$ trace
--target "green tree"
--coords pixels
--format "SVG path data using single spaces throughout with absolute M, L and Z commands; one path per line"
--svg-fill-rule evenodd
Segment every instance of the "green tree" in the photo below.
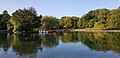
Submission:
M 0 30 L 6 30 L 7 28 L 7 24 L 10 19 L 10 15 L 8 14 L 7 10 L 4 10 L 2 15 L 1 13 L 0 16 Z
M 77 28 L 77 22 L 79 19 L 79 18 L 74 16 L 70 17 L 65 16 L 61 18 L 60 23 L 59 25 L 62 26 L 66 26 L 68 28 L 73 29 Z
M 110 24 L 106 24 L 109 22 L 107 20 L 110 15 L 111 10 L 103 8 L 103 9 L 92 10 L 83 16 L 78 20 L 77 25 L 80 29 L 88 28 L 99 29 L 107 29 L 107 26 Z
M 57 28 L 59 24 L 59 22 L 57 18 L 52 16 L 43 16 L 41 19 L 41 28 L 44 29 L 49 30 L 55 28 Z
M 108 17 L 107 21 L 108 23 L 107 22 L 107 26 L 108 24 L 107 29 L 120 29 L 120 10 L 118 9 L 114 10 L 111 10 L 110 14 L 112 14 Z
M 86 27 L 85 24 L 86 26 L 86 21 L 84 17 L 80 18 L 77 22 L 77 27 L 81 29 L 82 29 Z
M 39 28 L 40 27 L 40 23 L 41 21 L 40 20 L 42 16 L 40 15 L 41 16 L 37 16 L 37 14 L 34 8 L 32 7 L 31 7 L 27 9 L 26 8 L 17 10 L 13 13 L 12 14 L 11 20 L 10 21 L 13 25 L 14 26 L 13 31 L 13 32 L 26 31 L 30 31 L 34 29 L 35 28 Z

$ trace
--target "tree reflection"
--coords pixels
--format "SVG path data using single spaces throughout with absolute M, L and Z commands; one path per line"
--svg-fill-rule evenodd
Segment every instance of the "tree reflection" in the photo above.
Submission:
M 73 43 L 79 42 L 79 39 L 77 37 L 77 33 L 64 33 L 61 37 L 62 42 L 66 42 L 64 43 L 71 42 L 75 42 Z
M 13 41 L 14 41 L 12 45 L 13 50 L 18 54 L 16 55 L 25 56 L 23 57 L 28 57 L 28 55 L 32 56 L 33 58 L 35 53 L 36 55 L 38 48 L 37 50 L 38 45 L 41 45 L 39 43 L 41 42 L 39 40 L 41 39 L 37 38 L 31 37 L 35 35 L 31 34 L 23 35 L 14 35 L 13 33 L 13 39 L 14 37 Z
M 6 54 L 7 52 L 10 47 L 10 42 L 8 38 L 7 39 L 7 34 L 0 34 L 0 49 L 1 47 Z
M 55 47 L 59 44 L 59 40 L 56 35 L 57 34 L 47 34 L 43 35 L 40 35 L 41 40 L 42 38 L 41 44 L 42 42 L 42 47 L 47 48 L 51 48 Z
M 89 32 L 83 32 L 79 33 L 74 32 L 70 33 L 63 33 L 59 35 L 55 33 L 51 34 L 22 34 L 18 35 L 12 34 L 0 34 L 0 49 L 4 51 L 6 54 L 9 49 L 9 48 L 13 48 L 12 49 L 14 53 L 15 51 L 16 55 L 19 55 L 19 57 L 24 58 L 28 57 L 29 58 L 36 58 L 37 53 L 38 51 L 43 52 L 41 51 L 45 48 L 54 48 L 59 44 L 59 40 L 60 40 L 65 43 L 69 43 L 70 42 L 75 43 L 80 42 L 82 43 L 92 50 L 99 51 L 107 52 L 108 51 L 113 51 L 119 54 L 120 54 L 120 33 L 111 33 L 113 32 L 109 33 L 101 32 L 102 33 L 98 32 L 93 32 L 95 33 Z
M 13 51 L 14 52 L 15 52 L 17 56 L 18 54 L 20 58 L 27 58 L 25 57 L 32 58 L 36 58 L 37 53 L 36 55 L 36 53 L 40 50 L 41 51 L 45 48 L 52 48 L 57 46 L 59 42 L 58 40 L 59 40 L 55 34 L 45 34 L 47 35 L 41 34 L 16 34 L 18 35 L 12 34 L 0 34 L 0 48 L 4 48 L 2 49 L 7 52 L 10 47 L 10 45 Z
M 12 46 L 15 52 L 19 55 L 24 56 L 22 57 L 26 57 L 31 56 L 29 57 L 33 56 L 31 57 L 35 58 L 36 54 L 39 49 L 42 51 L 43 48 L 49 48 L 54 47 L 58 45 L 58 39 L 53 35 L 49 35 L 51 34 L 46 35 L 32 34 L 24 34 L 22 35 L 13 35 L 14 40 L 14 44 L 13 42 Z
M 76 42 L 81 42 L 85 45 L 89 47 L 88 48 L 92 49 L 90 50 L 101 51 L 105 52 L 109 51 L 113 51 L 120 54 L 120 33 L 116 33 L 112 32 L 114 33 L 110 32 L 112 33 L 108 32 L 110 33 L 102 32 L 92 32 L 94 33 L 90 32 L 83 32 L 79 33 L 73 32 L 75 33 L 63 33 L 63 35 L 61 37 L 61 41 L 66 43 L 71 42 L 75 43 Z
M 89 48 L 93 50 L 107 52 L 105 51 L 110 51 L 110 50 L 114 51 L 118 53 L 120 53 L 120 35 L 119 37 L 120 33 L 108 33 L 100 32 L 102 33 L 97 32 L 99 33 L 78 33 L 78 37 L 82 43 L 89 47 Z

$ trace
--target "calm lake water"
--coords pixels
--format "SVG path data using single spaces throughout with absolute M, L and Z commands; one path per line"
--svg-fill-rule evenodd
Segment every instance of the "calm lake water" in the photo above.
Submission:
M 42 34 L 24 34 L 20 35 L 8 34 L 0 34 L 0 58 L 120 58 L 120 33 L 114 33 L 110 32 L 112 33 L 98 32 L 93 33 L 91 32 L 82 32 L 80 33 L 74 32 L 70 33 L 62 33 Z

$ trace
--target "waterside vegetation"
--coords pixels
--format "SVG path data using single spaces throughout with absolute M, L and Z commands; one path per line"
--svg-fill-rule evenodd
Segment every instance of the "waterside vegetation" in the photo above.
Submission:
M 0 14 L 0 30 L 8 30 L 12 32 L 24 32 L 35 31 L 39 31 L 39 29 L 49 30 L 60 29 L 58 28 L 64 27 L 68 29 L 80 29 L 95 30 L 119 30 L 120 28 L 120 7 L 116 9 L 111 9 L 113 10 L 102 8 L 104 9 L 98 9 L 89 11 L 88 13 L 83 15 L 82 17 L 70 16 L 64 16 L 59 19 L 53 16 L 46 16 L 38 15 L 36 10 L 32 7 L 27 7 L 29 8 L 19 9 L 14 12 L 13 12 L 11 16 L 8 14 L 7 10 L 4 10 L 2 14 Z

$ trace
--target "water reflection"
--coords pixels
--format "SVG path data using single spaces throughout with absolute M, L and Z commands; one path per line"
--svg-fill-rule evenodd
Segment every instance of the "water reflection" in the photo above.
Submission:
M 83 43 L 91 49 L 93 50 L 107 52 L 105 51 L 110 51 L 111 50 L 120 54 L 120 33 L 80 33 L 82 34 L 78 34 L 78 38 L 79 37 L 81 42 Z
M 41 52 L 43 48 L 52 48 L 58 45 L 58 40 L 55 35 L 56 34 L 51 34 L 47 35 L 49 34 L 45 35 L 33 34 L 23 34 L 19 35 L 11 34 L 0 34 L 0 49 L 3 49 L 5 53 L 6 52 L 7 52 L 10 47 L 10 45 L 13 51 L 13 52 L 17 53 L 15 54 L 20 56 L 18 57 L 24 58 L 28 57 L 29 58 L 36 58 L 36 54 L 38 50 L 39 51 L 40 50 Z
M 81 42 L 82 43 L 90 49 L 96 51 L 101 51 L 105 52 L 109 51 L 113 51 L 119 54 L 120 54 L 120 33 L 111 33 L 113 32 L 109 33 L 101 32 L 93 33 L 89 32 L 91 33 L 85 32 L 87 33 L 82 32 L 84 33 L 64 33 L 64 35 L 62 35 L 62 39 L 61 37 L 62 42 Z
M 89 32 L 91 33 L 86 32 L 86 33 L 80 33 L 72 32 L 74 33 L 69 33 L 55 34 L 57 33 L 49 34 L 23 34 L 19 35 L 11 34 L 0 34 L 0 51 L 3 51 L 6 55 L 10 48 L 11 50 L 12 48 L 12 52 L 14 52 L 18 57 L 23 58 L 27 58 L 25 57 L 32 58 L 37 58 L 36 55 L 37 57 L 37 52 L 40 51 L 42 52 L 44 48 L 51 49 L 56 48 L 59 44 L 60 41 L 62 41 L 62 43 L 76 43 L 80 42 L 82 43 L 90 49 L 95 51 L 97 52 L 101 51 L 105 52 L 109 51 L 113 51 L 118 54 L 120 54 L 120 33 L 111 33 L 113 32 L 109 33 L 101 32 L 93 33 Z
M 0 34 L 0 48 L 4 48 L 2 49 L 6 54 L 7 52 L 10 47 L 10 41 L 8 36 L 7 38 L 7 34 Z M 1 50 L 0 49 L 0 51 L 1 51 Z
M 80 42 L 79 38 L 77 37 L 77 33 L 64 33 L 61 37 L 61 41 L 66 43 L 71 42 L 75 42 L 73 43 Z

